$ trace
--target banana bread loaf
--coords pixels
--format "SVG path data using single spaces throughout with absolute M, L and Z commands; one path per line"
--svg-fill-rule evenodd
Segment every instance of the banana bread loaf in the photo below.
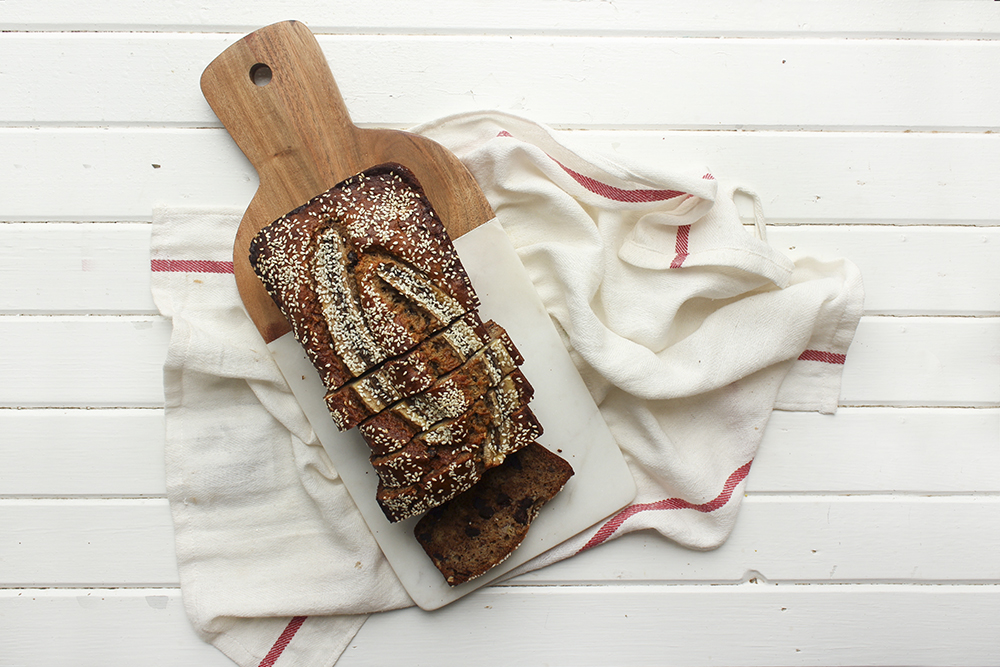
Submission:
M 325 401 L 335 424 L 342 430 L 358 427 L 371 449 L 371 461 L 379 477 L 377 501 L 391 522 L 413 517 L 460 495 L 502 466 L 505 488 L 513 488 L 521 459 L 503 467 L 504 461 L 531 444 L 543 431 L 529 405 L 534 389 L 517 367 L 524 361 L 505 331 L 494 322 L 483 323 L 477 311 L 479 301 L 445 229 L 413 174 L 400 164 L 384 164 L 351 177 L 262 229 L 250 244 L 250 262 L 314 364 L 327 391 Z M 513 510 L 526 528 L 537 508 L 530 503 Z M 532 494 L 533 501 L 545 497 L 550 484 Z M 539 483 L 534 472 L 519 483 Z M 536 461 L 542 454 L 532 453 L 525 460 Z M 503 544 L 517 546 L 510 537 Z

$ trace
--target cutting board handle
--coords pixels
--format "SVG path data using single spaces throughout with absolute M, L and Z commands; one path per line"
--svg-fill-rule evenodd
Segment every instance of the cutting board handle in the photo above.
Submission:
M 285 21 L 256 30 L 229 47 L 206 67 L 201 79 L 202 91 L 213 110 L 258 172 L 263 187 L 273 192 L 287 192 L 289 206 L 284 211 L 298 206 L 335 183 L 369 165 L 358 149 L 357 135 L 361 130 L 353 124 L 323 52 L 311 31 L 299 21 Z
M 249 264 L 249 244 L 261 228 L 349 177 L 378 164 L 397 161 L 413 170 L 449 233 L 455 238 L 493 218 L 493 210 L 472 176 L 455 155 L 428 138 L 397 130 L 357 128 L 352 122 L 325 57 L 315 37 L 303 23 L 288 21 L 258 29 L 230 46 L 206 67 L 200 83 L 206 100 L 258 173 L 261 182 L 236 231 L 233 253 L 235 279 L 246 311 L 268 344 L 291 329 Z

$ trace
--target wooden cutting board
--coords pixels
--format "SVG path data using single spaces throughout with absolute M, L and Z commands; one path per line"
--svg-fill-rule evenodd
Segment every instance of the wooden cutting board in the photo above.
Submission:
M 207 67 L 201 79 L 201 89 L 211 107 L 259 174 L 260 185 L 240 224 L 234 247 L 234 271 L 243 302 L 267 343 L 291 329 L 252 270 L 247 257 L 250 241 L 261 228 L 341 181 L 369 167 L 395 160 L 413 171 L 453 239 L 494 218 L 494 213 L 472 176 L 455 155 L 432 140 L 404 131 L 358 128 L 352 122 L 325 57 L 313 34 L 301 22 L 287 21 L 259 29 L 228 48 Z
M 566 540 L 624 506 L 635 496 L 635 484 L 620 452 L 508 239 L 476 182 L 454 154 L 428 139 L 402 131 L 361 129 L 352 124 L 324 56 L 312 33 L 301 23 L 285 22 L 260 29 L 233 45 L 209 65 L 201 79 L 205 97 L 260 175 L 260 186 L 240 223 L 234 245 L 234 268 L 241 297 L 296 398 L 382 550 L 410 596 L 424 609 L 437 609 Z M 414 172 L 453 239 L 460 258 L 481 301 L 480 314 L 505 326 L 526 360 L 521 368 L 536 390 L 531 406 L 546 431 L 539 443 L 558 452 L 574 466 L 574 478 L 537 516 L 526 538 L 511 557 L 485 575 L 460 586 L 449 587 L 413 537 L 415 518 L 390 524 L 375 501 L 377 477 L 368 460 L 369 450 L 357 431 L 338 432 L 327 412 L 321 380 L 248 262 L 249 241 L 264 226 L 346 178 L 375 165 L 390 161 L 401 163 Z

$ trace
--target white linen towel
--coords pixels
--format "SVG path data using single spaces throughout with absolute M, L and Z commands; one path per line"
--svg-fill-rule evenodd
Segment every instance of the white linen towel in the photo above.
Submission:
M 650 527 L 690 549 L 719 547 L 732 530 L 746 477 L 772 409 L 835 411 L 842 367 L 862 309 L 861 275 L 849 261 L 789 260 L 744 228 L 732 199 L 735 187 L 722 185 L 707 170 L 673 173 L 648 166 L 630 169 L 567 145 L 566 137 L 522 118 L 494 113 L 454 116 L 414 129 L 454 150 L 470 169 L 493 206 L 628 461 L 640 490 L 633 505 L 519 568 L 514 574 L 552 563 L 630 531 Z M 242 211 L 156 210 L 151 247 L 154 299 L 174 327 L 165 365 L 167 481 L 184 602 L 196 631 L 240 665 L 331 665 L 369 614 L 412 604 L 379 550 L 240 303 L 232 273 L 231 244 Z M 758 211 L 758 236 L 765 231 Z

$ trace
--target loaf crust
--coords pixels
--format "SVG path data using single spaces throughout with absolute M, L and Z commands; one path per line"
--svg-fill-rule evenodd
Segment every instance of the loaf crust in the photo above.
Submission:
M 327 389 L 333 390 L 394 357 L 404 354 L 480 304 L 449 237 L 415 177 L 403 165 L 387 164 L 369 169 L 344 181 L 262 229 L 250 244 L 250 263 L 293 329 L 293 333 L 317 368 Z
M 456 586 L 481 575 L 505 560 L 523 540 L 541 507 L 560 491 L 573 474 L 572 465 L 535 442 L 507 457 L 504 464 L 487 471 L 475 486 L 447 502 L 427 512 L 417 523 L 414 530 L 415 537 L 449 585 Z

